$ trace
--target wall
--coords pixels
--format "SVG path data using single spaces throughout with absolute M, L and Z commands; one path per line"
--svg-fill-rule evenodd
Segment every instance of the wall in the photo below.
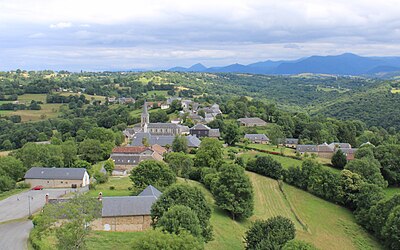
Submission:
M 109 217 L 105 217 L 97 219 L 92 223 L 92 227 L 94 230 L 105 231 L 133 232 L 146 230 L 150 228 L 151 218 L 148 214 L 143 216 L 129 216 Z
M 25 183 L 26 183 L 30 184 L 31 187 L 40 186 L 40 185 L 44 187 L 45 188 L 71 188 L 72 186 L 72 184 L 76 184 L 77 187 L 81 187 L 83 183 L 83 180 L 53 180 L 35 179 L 25 179 Z

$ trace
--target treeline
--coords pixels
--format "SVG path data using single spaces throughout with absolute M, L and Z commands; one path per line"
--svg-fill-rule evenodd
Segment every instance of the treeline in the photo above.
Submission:
M 357 159 L 348 163 L 345 167 L 339 174 L 323 167 L 318 163 L 310 159 L 305 160 L 301 166 L 293 167 L 286 169 L 282 168 L 281 164 L 269 156 L 259 156 L 254 159 L 247 162 L 246 169 L 278 180 L 281 179 L 287 183 L 307 191 L 326 200 L 342 205 L 352 210 L 358 223 L 374 234 L 378 238 L 390 249 L 397 249 L 400 245 L 400 243 L 397 238 L 400 232 L 398 227 L 392 227 L 400 220 L 400 195 L 395 196 L 389 200 L 384 199 L 385 197 L 383 190 L 388 184 L 381 175 L 379 161 L 375 159 L 371 149 L 367 147 L 363 153 L 359 154 Z
M 40 104 L 42 104 L 43 103 L 39 102 L 32 100 L 30 104 L 28 106 L 24 104 L 5 103 L 4 103 L 0 105 L 0 110 L 41 110 L 41 108 Z
M 80 96 L 75 95 L 63 96 L 59 94 L 48 94 L 46 97 L 46 103 L 67 103 L 74 102 L 76 103 L 81 102 L 84 104 L 88 104 L 89 102 L 90 101 L 86 99 L 85 95 L 78 95 Z

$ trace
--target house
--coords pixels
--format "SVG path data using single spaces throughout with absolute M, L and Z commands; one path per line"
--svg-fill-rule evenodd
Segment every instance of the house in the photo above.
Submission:
M 143 146 L 143 142 L 146 141 L 150 146 L 156 145 L 163 146 L 161 147 L 171 146 L 175 138 L 175 136 L 164 136 L 152 135 L 149 133 L 145 133 L 141 132 L 136 134 L 135 135 L 132 139 L 131 145 L 134 146 Z M 190 136 L 184 136 L 185 139 L 186 137 L 187 143 L 189 148 L 197 148 L 199 147 L 201 142 L 197 137 L 193 135 L 188 135 Z
M 42 186 L 45 188 L 79 188 L 88 186 L 90 183 L 89 176 L 85 168 L 51 168 L 33 167 L 27 171 L 24 177 L 26 183 L 33 187 L 36 186 Z
M 152 147 L 138 146 L 129 146 L 127 147 L 117 147 L 112 150 L 110 157 L 113 161 L 115 165 L 112 175 L 116 175 L 119 176 L 128 174 L 130 171 L 142 161 L 147 160 L 155 160 L 162 161 L 163 159 L 162 155 L 159 149 L 153 149 Z
M 267 144 L 269 142 L 269 138 L 264 134 L 246 134 L 244 137 L 244 138 L 249 139 L 252 143 L 263 144 Z
M 170 105 L 168 104 L 161 104 L 161 109 L 163 110 L 171 108 L 170 107 Z
M 199 138 L 204 137 L 212 137 L 216 138 L 220 137 L 220 133 L 219 129 L 212 129 L 206 125 L 202 124 L 197 124 L 191 128 L 190 129 L 190 134 L 193 135 L 194 135 Z
M 151 206 L 155 203 L 162 193 L 150 184 L 137 196 L 127 196 L 105 197 L 102 198 L 102 207 L 101 218 L 95 220 L 91 225 L 94 230 L 113 231 L 125 232 L 129 231 L 131 232 L 142 231 L 151 228 Z
M 292 148 L 296 148 L 297 144 L 298 146 L 299 139 L 291 138 L 286 138 L 284 142 L 284 146 L 287 147 Z
M 118 99 L 119 104 L 124 104 L 135 103 L 135 99 L 130 97 L 122 97 Z
M 166 102 L 166 103 L 170 105 L 171 103 L 172 105 L 172 102 L 176 100 L 180 101 L 183 99 L 179 97 L 169 97 Z
M 267 122 L 257 117 L 253 117 L 255 118 L 241 118 L 237 120 L 240 124 L 242 126 L 250 127 L 261 126 L 266 126 L 267 124 Z

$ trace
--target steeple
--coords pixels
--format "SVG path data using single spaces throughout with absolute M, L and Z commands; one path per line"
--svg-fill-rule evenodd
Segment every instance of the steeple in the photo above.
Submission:
M 141 115 L 141 127 L 144 128 L 146 124 L 146 128 L 149 121 L 149 114 L 147 108 L 147 103 L 145 99 L 143 107 L 143 111 Z

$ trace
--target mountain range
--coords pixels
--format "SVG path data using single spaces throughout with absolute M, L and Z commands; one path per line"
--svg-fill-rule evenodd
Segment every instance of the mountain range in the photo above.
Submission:
M 312 56 L 290 61 L 274 61 L 270 60 L 258 62 L 246 65 L 240 64 L 234 64 L 218 67 L 210 67 L 208 68 L 203 65 L 198 63 L 188 68 L 182 67 L 176 67 L 168 69 L 168 71 L 181 72 L 198 72 L 221 73 L 241 73 L 264 74 L 298 74 L 305 73 L 324 74 L 347 75 L 374 75 L 384 73 L 400 71 L 400 57 L 365 57 L 350 53 L 345 53 L 340 55 L 326 56 Z

